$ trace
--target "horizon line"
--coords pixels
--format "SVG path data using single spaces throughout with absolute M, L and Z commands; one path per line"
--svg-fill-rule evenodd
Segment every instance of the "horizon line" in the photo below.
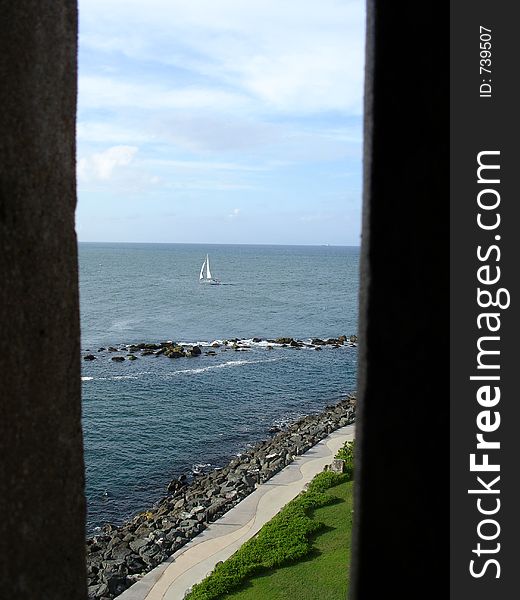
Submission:
M 360 248 L 361 244 L 342 244 L 320 243 L 302 243 L 298 244 L 276 243 L 253 243 L 231 242 L 222 243 L 218 242 L 152 242 L 120 241 L 93 241 L 77 240 L 77 244 L 143 244 L 182 245 L 199 245 L 212 246 L 226 245 L 249 246 L 301 246 L 324 247 L 353 247 Z

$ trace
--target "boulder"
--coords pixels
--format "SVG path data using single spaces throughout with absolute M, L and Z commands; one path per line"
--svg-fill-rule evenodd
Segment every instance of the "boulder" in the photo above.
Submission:
M 98 358 L 91 354 L 90 354 L 83 356 L 84 360 L 90 361 L 95 360 Z
M 127 580 L 126 576 L 122 576 L 114 575 L 107 580 L 108 590 L 111 595 L 116 596 L 120 594 L 128 588 L 130 584 Z
M 133 541 L 129 543 L 129 547 L 135 552 L 138 553 L 142 547 L 146 546 L 149 543 L 148 540 L 143 537 L 143 538 L 136 539 Z
M 125 361 L 125 357 L 121 356 L 114 356 L 116 357 L 112 357 L 111 360 L 117 362 L 121 362 Z
M 201 355 L 202 352 L 200 347 L 196 345 L 189 349 L 188 354 L 191 356 L 197 356 Z
M 257 343 L 261 342 L 262 340 L 261 338 L 255 337 L 253 339 L 252 337 L 252 342 Z
M 113 560 L 118 560 L 125 561 L 127 557 L 132 554 L 132 550 L 127 543 L 124 542 L 112 549 L 111 553 Z
M 343 473 L 345 468 L 345 462 L 344 460 L 335 458 L 330 466 L 330 470 L 333 472 L 338 473 Z
M 318 346 L 325 345 L 326 343 L 325 341 L 319 338 L 315 338 L 313 339 L 312 340 L 312 344 L 316 346 Z
M 173 345 L 167 347 L 164 352 L 164 355 L 169 358 L 178 358 L 186 356 L 185 352 L 183 347 L 178 345 Z
M 285 345 L 283 344 L 287 345 L 294 341 L 293 338 L 285 337 L 279 337 L 274 340 L 275 343 Z
M 145 569 L 145 565 L 144 561 L 134 554 L 132 554 L 126 559 L 126 563 L 130 574 L 142 573 Z
M 101 597 L 108 593 L 108 585 L 104 583 L 94 585 L 90 585 L 88 588 L 88 600 L 96 600 Z
M 137 360 L 137 357 L 135 355 L 131 354 L 127 356 L 128 360 L 132 361 Z

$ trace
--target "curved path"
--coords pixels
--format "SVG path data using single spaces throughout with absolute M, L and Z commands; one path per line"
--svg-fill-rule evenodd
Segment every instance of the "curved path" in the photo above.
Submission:
M 166 561 L 153 570 L 119 596 L 117 600 L 182 600 L 190 587 L 205 578 L 213 569 L 217 562 L 226 560 L 246 541 L 255 535 L 263 525 L 279 512 L 281 508 L 300 493 L 316 474 L 322 471 L 326 465 L 331 463 L 334 456 L 345 441 L 354 439 L 355 430 L 353 425 L 348 425 L 332 433 L 263 484 L 175 553 Z

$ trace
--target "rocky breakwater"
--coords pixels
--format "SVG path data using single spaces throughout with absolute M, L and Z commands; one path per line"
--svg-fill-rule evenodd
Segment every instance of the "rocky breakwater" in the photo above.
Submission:
M 286 348 L 299 349 L 303 348 L 319 350 L 327 346 L 334 348 L 347 347 L 356 347 L 358 342 L 357 335 L 341 335 L 335 338 L 310 338 L 306 341 L 288 337 L 280 337 L 272 339 L 252 338 L 235 338 L 197 344 L 169 341 L 154 343 L 143 342 L 138 344 L 122 344 L 118 346 L 99 347 L 97 356 L 91 353 L 90 349 L 86 349 L 82 359 L 86 361 L 95 361 L 98 357 L 107 358 L 116 363 L 138 360 L 138 353 L 140 357 L 159 356 L 171 359 L 197 357 L 202 355 L 215 356 L 217 352 L 237 351 L 244 352 L 252 349 L 251 344 L 257 345 L 266 350 L 272 350 L 276 348 Z M 127 355 L 119 354 L 111 357 L 111 353 L 122 353 L 127 351 Z
M 354 396 L 349 396 L 334 406 L 329 406 L 319 414 L 307 416 L 282 429 L 272 428 L 272 437 L 259 443 L 231 461 L 227 466 L 196 476 L 190 483 L 184 475 L 172 481 L 167 487 L 168 494 L 151 509 L 136 515 L 133 519 L 119 527 L 107 524 L 102 528 L 102 533 L 87 541 L 87 563 L 89 600 L 111 600 L 205 529 L 210 522 L 214 521 L 244 498 L 256 488 L 336 429 L 354 422 L 356 401 Z

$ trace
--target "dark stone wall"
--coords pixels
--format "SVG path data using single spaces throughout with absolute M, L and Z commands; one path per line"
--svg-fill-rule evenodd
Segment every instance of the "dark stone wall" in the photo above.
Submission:
M 1 0 L 0 5 L 0 408 L 0 597 L 19 600 L 73 600 L 86 598 L 84 474 L 82 447 L 77 256 L 74 216 L 76 202 L 75 179 L 75 128 L 77 63 L 77 9 L 75 0 Z
M 448 598 L 449 543 L 448 486 L 449 378 L 449 107 L 448 2 L 379 2 L 368 0 L 365 108 L 364 192 L 361 274 L 359 379 L 358 386 L 356 493 L 351 599 L 362 600 L 379 597 L 382 585 L 393 598 Z

